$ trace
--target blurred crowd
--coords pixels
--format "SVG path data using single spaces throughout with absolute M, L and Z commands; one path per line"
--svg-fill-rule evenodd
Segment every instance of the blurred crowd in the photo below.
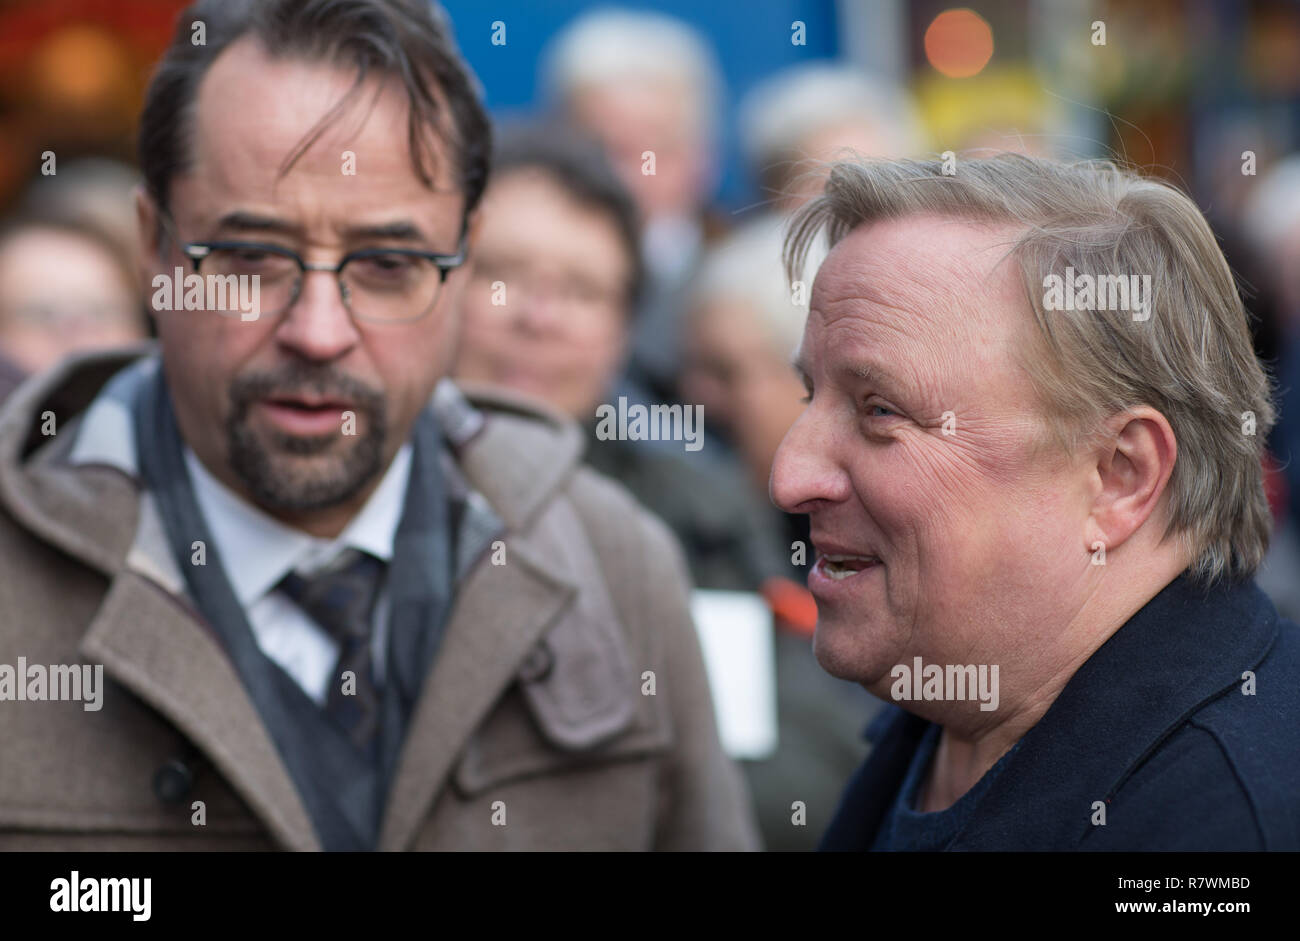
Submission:
M 500 125 L 465 306 L 458 378 L 504 386 L 544 401 L 588 429 L 590 464 L 621 482 L 677 533 L 698 589 L 760 597 L 767 612 L 777 727 L 767 746 L 732 750 L 744 763 L 769 849 L 809 849 L 826 826 L 841 788 L 866 751 L 861 733 L 878 704 L 862 690 L 824 674 L 811 654 L 815 608 L 803 585 L 807 560 L 807 520 L 779 512 L 766 497 L 775 448 L 800 410 L 805 390 L 789 365 L 802 333 L 816 257 L 793 286 L 782 268 L 781 243 L 790 214 L 818 194 L 826 163 L 849 153 L 889 157 L 993 146 L 1054 153 L 1054 146 L 1012 107 L 963 123 L 926 110 L 914 89 L 841 60 L 812 61 L 777 71 L 747 91 L 735 110 L 740 152 L 761 193 L 743 212 L 714 206 L 725 81 L 708 35 L 661 13 L 597 9 L 577 17 L 549 41 L 540 62 L 534 113 Z M 0 226 L 0 395 L 70 352 L 143 340 L 151 330 L 138 270 L 133 168 L 115 160 L 90 158 L 60 162 L 53 174 L 36 173 Z M 1278 531 L 1260 582 L 1289 617 L 1300 610 L 1300 391 L 1300 153 L 1260 164 L 1257 176 L 1232 181 L 1233 199 L 1197 194 L 1219 230 L 1254 317 L 1258 350 L 1278 381 L 1281 420 L 1272 441 L 1268 483 Z M 702 405 L 707 439 L 698 452 L 671 441 L 600 440 L 596 409 L 621 397 L 633 402 Z M 790 826 L 795 800 L 806 805 L 806 826 Z M 490 100 L 493 74 L 479 69 Z

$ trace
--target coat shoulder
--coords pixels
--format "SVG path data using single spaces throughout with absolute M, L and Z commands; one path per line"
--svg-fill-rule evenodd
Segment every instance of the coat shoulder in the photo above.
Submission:
M 632 564 L 634 560 L 628 556 L 638 557 L 634 564 L 641 566 L 641 577 L 653 582 L 667 578 L 687 584 L 689 579 L 683 551 L 676 537 L 666 523 L 643 507 L 621 484 L 587 467 L 576 469 L 566 493 L 604 561 L 616 566 L 620 563 Z
M 1085 851 L 1257 851 L 1266 849 L 1265 832 L 1245 786 L 1234 774 L 1233 762 L 1215 735 L 1192 719 L 1181 725 L 1124 783 L 1107 803 L 1105 825 L 1087 827 L 1078 848 Z
M 1280 619 L 1276 640 L 1256 667 L 1244 672 L 1238 683 L 1194 711 L 1142 764 L 1117 791 L 1107 828 L 1092 828 L 1081 848 L 1187 851 L 1214 850 L 1300 850 L 1300 731 L 1293 719 L 1300 711 L 1300 626 Z M 1134 819 L 1134 830 L 1125 834 L 1124 817 Z
M 632 552 L 686 571 L 681 549 L 667 524 L 644 508 L 624 485 L 583 463 L 587 443 L 582 430 L 574 421 L 538 401 L 506 390 L 473 383 L 457 384 L 471 405 L 484 415 L 484 433 L 474 447 L 474 463 L 478 469 L 490 464 L 490 473 L 476 477 L 474 482 L 494 484 L 509 478 L 517 483 L 513 488 L 489 487 L 518 498 L 530 488 L 533 496 L 517 502 L 535 511 L 548 499 L 563 496 L 571 503 L 604 563 L 616 563 L 621 553 Z
M 1290 620 L 1279 619 L 1276 641 L 1258 665 L 1242 674 L 1235 686 L 1199 711 L 1190 722 L 1212 738 L 1231 770 L 1231 778 L 1249 802 L 1264 834 L 1265 849 L 1300 851 L 1300 728 L 1294 718 L 1300 714 L 1300 626 Z

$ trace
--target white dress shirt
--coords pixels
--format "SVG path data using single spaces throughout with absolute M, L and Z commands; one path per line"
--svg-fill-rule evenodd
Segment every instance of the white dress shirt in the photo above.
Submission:
M 322 539 L 282 523 L 240 497 L 209 473 L 187 445 L 182 452 L 193 483 L 195 496 L 221 558 L 227 579 L 245 613 L 259 648 L 292 677 L 315 702 L 324 706 L 339 653 L 338 644 L 276 585 L 292 570 L 306 576 L 326 566 L 347 548 L 360 549 L 388 563 L 392 560 L 394 538 L 402 515 L 411 466 L 412 450 L 409 442 L 402 445 L 375 491 L 336 539 Z M 372 650 L 377 682 L 383 683 L 387 630 L 388 590 L 382 589 L 373 612 Z

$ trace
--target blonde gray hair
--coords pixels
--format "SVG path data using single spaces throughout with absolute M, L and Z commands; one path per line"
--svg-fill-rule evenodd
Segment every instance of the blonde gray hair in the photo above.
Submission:
M 1205 584 L 1251 577 L 1267 550 L 1272 520 L 1263 485 L 1262 458 L 1265 439 L 1275 420 L 1271 383 L 1255 355 L 1246 315 L 1231 272 L 1206 220 L 1188 197 L 1169 185 L 1100 160 L 1066 164 L 1014 153 L 981 158 L 959 158 L 946 175 L 940 160 L 853 160 L 832 165 L 823 195 L 801 209 L 792 220 L 784 249 L 787 273 L 802 271 L 804 259 L 821 234 L 830 247 L 858 226 L 925 213 L 1019 228 L 1008 254 L 1020 265 L 1040 344 L 1020 356 L 1044 404 L 1043 417 L 1053 442 L 1068 451 L 1096 439 L 1106 418 L 1142 404 L 1154 408 L 1169 421 L 1179 448 L 1167 490 L 1169 514 L 1164 537 L 1179 537 L 1193 559 L 1192 575 Z M 1047 309 L 1044 279 L 1063 275 L 1067 266 L 1082 274 L 1150 276 L 1149 319 L 1137 321 L 1126 311 Z

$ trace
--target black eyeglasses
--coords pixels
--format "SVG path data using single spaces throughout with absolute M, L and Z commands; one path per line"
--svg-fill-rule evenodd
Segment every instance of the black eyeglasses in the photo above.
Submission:
M 256 283 L 257 313 L 275 317 L 285 312 L 297 301 L 307 271 L 326 271 L 334 274 L 346 308 L 354 319 L 375 323 L 403 323 L 421 319 L 433 309 L 449 273 L 466 261 L 467 227 L 463 222 L 456 253 L 448 254 L 405 248 L 368 248 L 348 253 L 335 265 L 306 263 L 296 252 L 278 245 L 241 241 L 211 241 L 185 242 L 175 236 L 174 221 L 163 215 L 170 233 L 200 275 L 220 277 L 234 291 L 244 294 L 243 284 Z M 230 276 L 258 281 L 226 281 Z

